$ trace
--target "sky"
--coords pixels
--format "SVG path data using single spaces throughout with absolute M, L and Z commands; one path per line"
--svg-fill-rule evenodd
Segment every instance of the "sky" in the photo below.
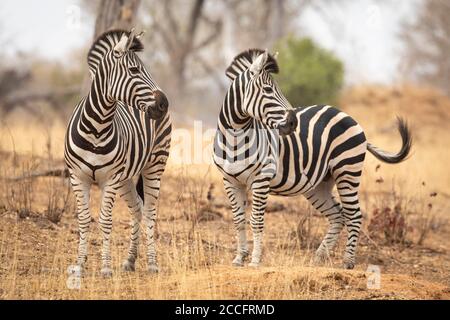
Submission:
M 398 35 L 400 22 L 415 16 L 421 0 L 352 0 L 343 5 L 330 5 L 325 7 L 325 13 L 320 14 L 311 9 L 305 10 L 295 26 L 303 34 L 311 36 L 317 43 L 332 51 L 345 62 L 347 83 L 372 82 L 390 84 L 398 79 L 398 65 L 401 61 L 401 47 Z M 90 41 L 92 37 L 94 23 L 92 15 L 85 13 L 77 0 L 1 0 L 0 5 L 0 37 L 7 40 L 7 45 L 2 50 L 12 54 L 17 51 L 30 52 L 51 59 L 64 60 L 70 52 L 81 47 Z
M 367 82 L 392 83 L 399 79 L 398 66 L 402 59 L 402 43 L 399 34 L 403 22 L 414 20 L 422 2 L 418 0 L 353 0 L 345 2 L 343 6 L 333 5 L 327 7 L 325 13 L 318 13 L 317 10 L 308 9 L 297 25 L 307 34 L 310 35 L 324 47 L 336 53 L 345 63 L 347 81 L 355 83 L 360 82 Z
M 92 39 L 94 24 L 93 17 L 80 9 L 79 1 L 73 0 L 41 0 L 37 1 L 27 0 L 2 0 L 0 3 L 0 34 L 2 38 L 6 38 L 10 50 L 6 49 L 7 52 L 12 52 L 18 50 L 28 52 L 33 52 L 39 55 L 53 59 L 63 59 L 71 51 L 84 45 Z

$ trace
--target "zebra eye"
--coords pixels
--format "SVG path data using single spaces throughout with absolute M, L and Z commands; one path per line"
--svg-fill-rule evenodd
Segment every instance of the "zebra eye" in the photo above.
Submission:
M 273 88 L 269 86 L 266 86 L 263 88 L 265 92 L 270 94 L 273 93 Z
M 135 76 L 139 74 L 140 73 L 140 69 L 139 68 L 135 66 L 136 67 L 130 67 L 129 70 L 131 74 L 131 75 Z

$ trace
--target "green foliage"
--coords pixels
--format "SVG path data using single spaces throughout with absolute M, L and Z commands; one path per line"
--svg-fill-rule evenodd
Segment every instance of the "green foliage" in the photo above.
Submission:
M 342 62 L 338 59 L 330 52 L 319 47 L 309 38 L 300 39 L 290 36 L 282 40 L 276 45 L 276 49 L 279 53 L 278 60 L 280 71 L 276 78 L 283 92 L 287 98 L 294 107 L 311 105 L 316 104 L 333 104 L 343 83 L 344 68 Z

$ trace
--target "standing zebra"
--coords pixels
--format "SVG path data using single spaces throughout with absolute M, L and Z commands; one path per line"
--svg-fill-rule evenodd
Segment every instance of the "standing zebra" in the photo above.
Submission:
M 293 109 L 281 92 L 271 75 L 278 72 L 278 66 L 274 58 L 266 52 L 256 49 L 243 52 L 235 57 L 225 74 L 233 81 L 227 93 L 219 116 L 218 127 L 214 142 L 214 161 L 223 175 L 224 186 L 232 206 L 233 218 L 238 238 L 237 253 L 233 265 L 242 266 L 248 254 L 245 226 L 246 222 L 245 212 L 247 201 L 247 190 L 251 190 L 252 204 L 250 221 L 253 234 L 253 250 L 250 266 L 258 266 L 261 260 L 265 208 L 269 194 L 285 196 L 304 195 L 314 207 L 328 218 L 330 226 L 324 239 L 316 252 L 316 261 L 321 262 L 326 258 L 336 243 L 341 230 L 345 225 L 349 233 L 344 256 L 344 267 L 350 269 L 354 267 L 357 242 L 360 230 L 362 217 L 359 204 L 358 191 L 366 149 L 383 162 L 398 163 L 406 158 L 411 148 L 411 136 L 408 128 L 403 120 L 399 119 L 398 126 L 403 144 L 399 154 L 391 154 L 380 150 L 367 142 L 363 131 L 358 123 L 346 114 L 330 106 L 315 106 Z M 336 184 L 340 202 L 332 195 L 332 189 Z
M 77 266 L 83 267 L 87 259 L 87 245 L 91 216 L 89 208 L 90 186 L 97 183 L 102 191 L 101 208 L 99 222 L 103 238 L 101 275 L 111 276 L 110 240 L 112 225 L 112 210 L 117 193 L 125 200 L 132 216 L 132 224 L 128 257 L 123 264 L 123 270 L 134 271 L 138 247 L 140 223 L 143 214 L 147 233 L 148 271 L 158 272 L 154 234 L 156 215 L 156 204 L 159 194 L 161 176 L 164 171 L 170 148 L 171 123 L 168 112 L 168 101 L 135 52 L 142 51 L 143 46 L 139 39 L 142 34 L 136 36 L 133 31 L 114 30 L 104 33 L 93 44 L 88 54 L 89 69 L 93 80 L 88 95 L 81 100 L 76 107 L 68 125 L 65 141 L 65 160 L 69 170 L 71 183 L 76 197 L 79 227 L 79 241 Z M 137 188 L 133 182 L 133 178 L 138 178 Z

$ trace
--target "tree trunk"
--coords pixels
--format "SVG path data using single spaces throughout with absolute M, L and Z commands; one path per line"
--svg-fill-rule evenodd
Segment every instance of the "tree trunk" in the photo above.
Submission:
M 180 56 L 178 54 L 178 58 L 172 58 L 172 75 L 173 79 L 172 86 L 171 90 L 175 93 L 171 96 L 175 99 L 179 99 L 177 98 L 184 99 L 185 97 L 185 91 L 186 87 L 185 78 L 185 63 L 186 57 Z
M 99 6 L 95 26 L 94 39 L 104 32 L 110 29 L 123 29 L 128 30 L 134 27 L 135 20 L 137 13 L 141 0 L 102 0 Z
M 284 36 L 285 28 L 285 0 L 273 0 L 273 10 L 274 8 L 272 23 L 272 28 L 271 37 L 269 45 L 270 46 L 272 47 L 280 38 Z
M 224 5 L 224 18 L 223 43 L 224 48 L 223 53 L 226 64 L 228 65 L 231 61 L 237 54 L 238 49 L 240 46 L 236 37 L 237 33 L 237 28 L 236 28 L 238 17 L 236 12 L 234 9 L 236 5 L 236 2 L 227 1 Z
M 176 54 L 173 56 L 178 57 L 173 62 L 174 67 L 175 83 L 175 87 L 177 91 L 179 97 L 184 97 L 186 85 L 185 80 L 185 76 L 186 62 L 194 47 L 195 38 L 202 13 L 204 6 L 204 0 L 196 0 L 192 7 L 187 27 L 187 32 L 181 45 L 181 48 L 178 49 L 178 55 Z

